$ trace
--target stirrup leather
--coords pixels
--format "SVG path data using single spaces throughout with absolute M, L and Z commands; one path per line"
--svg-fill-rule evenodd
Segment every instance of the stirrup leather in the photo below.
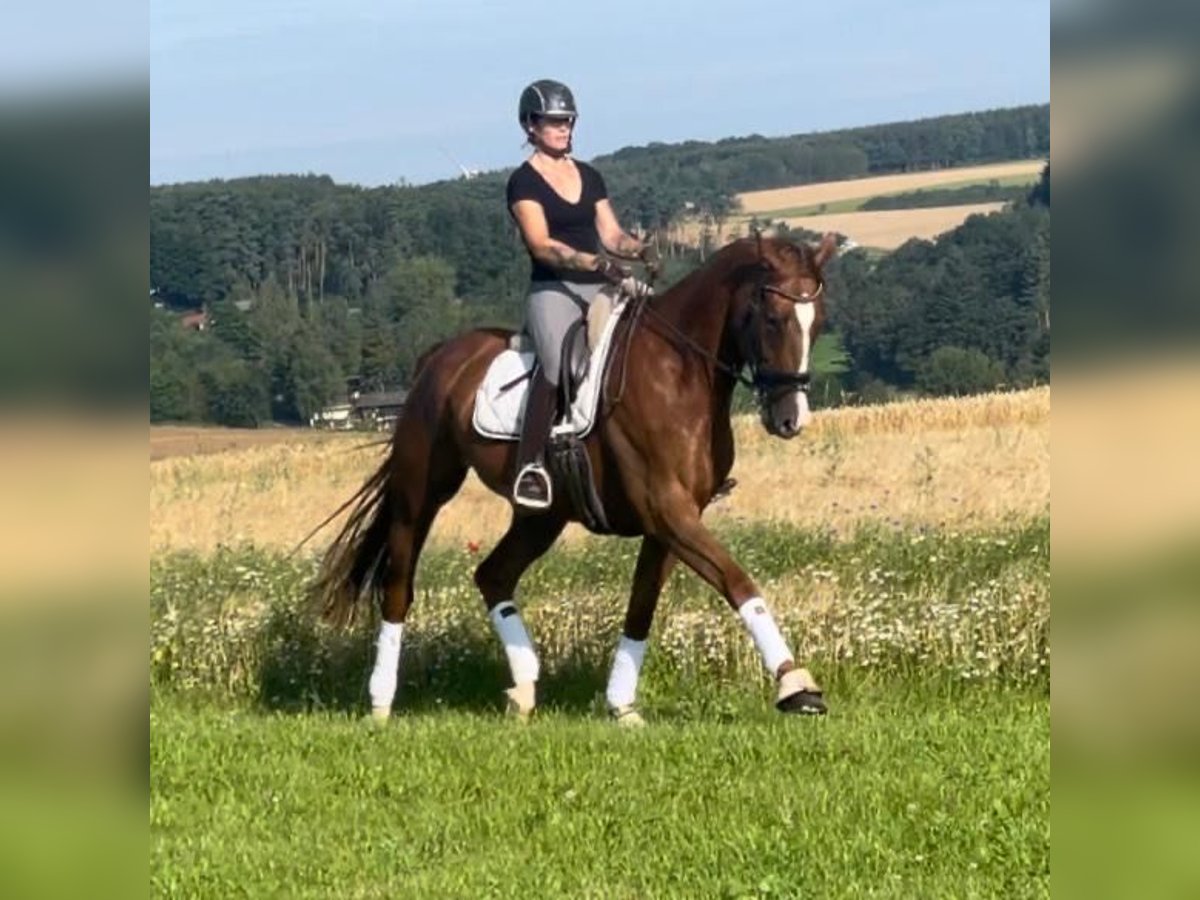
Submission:
M 548 473 L 542 464 L 535 462 L 528 464 L 521 469 L 514 482 L 513 499 L 516 504 L 529 508 L 538 509 L 546 509 L 552 505 L 553 497 L 552 483 Z M 544 500 L 523 495 L 520 490 L 522 483 L 527 475 L 541 479 L 545 487 L 546 496 Z

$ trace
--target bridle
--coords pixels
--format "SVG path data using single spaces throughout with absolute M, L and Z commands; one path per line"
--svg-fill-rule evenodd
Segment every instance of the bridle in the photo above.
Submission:
M 765 413 L 773 402 L 782 394 L 794 391 L 808 392 L 811 382 L 810 374 L 768 368 L 762 364 L 760 353 L 761 339 L 754 342 L 744 340 L 746 329 L 739 329 L 745 367 L 750 369 L 750 378 L 700 345 L 657 311 L 648 300 L 640 300 L 635 310 L 630 335 L 643 312 L 648 312 L 691 349 L 738 382 L 753 390 L 760 413 Z M 823 293 L 825 281 L 819 281 L 816 289 L 810 293 L 791 293 L 766 281 L 767 270 L 764 266 L 747 314 L 747 320 L 757 320 L 761 329 L 761 313 L 769 293 L 795 304 L 815 302 Z M 759 258 L 762 260 L 761 235 L 759 235 Z
M 811 375 L 807 372 L 802 373 L 769 368 L 763 365 L 759 354 L 761 345 L 762 311 L 769 293 L 795 304 L 815 302 L 824 290 L 824 281 L 818 282 L 817 288 L 811 293 L 794 294 L 763 281 L 757 286 L 747 319 L 755 321 L 756 340 L 751 341 L 743 340 L 743 354 L 751 373 L 750 384 L 755 390 L 760 410 L 765 412 L 781 395 L 795 391 L 808 393 L 811 383 Z

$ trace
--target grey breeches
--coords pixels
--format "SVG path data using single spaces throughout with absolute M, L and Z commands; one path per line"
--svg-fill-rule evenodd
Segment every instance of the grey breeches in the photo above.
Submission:
M 537 356 L 547 380 L 557 386 L 560 381 L 562 344 L 567 331 L 574 322 L 586 317 L 588 305 L 603 285 L 544 281 L 531 283 L 527 307 L 526 329 L 535 344 Z

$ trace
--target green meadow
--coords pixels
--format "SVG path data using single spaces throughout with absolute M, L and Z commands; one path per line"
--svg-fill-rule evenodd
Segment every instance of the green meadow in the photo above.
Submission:
M 826 689 L 832 713 L 821 720 L 786 718 L 771 709 L 771 688 L 735 615 L 690 573 L 674 574 L 661 602 L 639 697 L 650 727 L 631 733 L 605 721 L 602 695 L 636 554 L 636 541 L 590 540 L 552 552 L 528 574 L 520 601 L 543 662 L 539 713 L 527 727 L 502 715 L 507 668 L 469 577 L 478 557 L 465 549 L 435 548 L 424 558 L 405 646 L 396 716 L 381 728 L 364 719 L 373 627 L 369 616 L 347 632 L 331 632 L 308 615 L 302 593 L 315 562 L 253 547 L 157 555 L 151 564 L 151 889 L 155 896 L 526 897 L 1020 897 L 1049 895 L 1049 526 L 1045 516 L 972 531 L 871 526 L 849 537 L 777 524 L 730 524 L 720 536 L 756 576 L 792 644 Z

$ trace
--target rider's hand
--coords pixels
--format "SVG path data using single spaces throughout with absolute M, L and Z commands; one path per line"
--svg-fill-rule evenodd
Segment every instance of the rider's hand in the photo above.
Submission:
M 647 279 L 651 282 L 657 279 L 661 272 L 661 260 L 659 255 L 653 244 L 645 243 L 640 254 L 640 259 L 645 268 Z
M 629 270 L 617 264 L 610 259 L 601 257 L 597 259 L 597 264 L 596 271 L 600 274 L 610 283 L 614 285 L 621 285 L 624 280 L 630 277 L 631 274 Z
M 653 296 L 655 292 L 650 285 L 633 277 L 629 271 L 623 267 L 606 258 L 602 258 L 598 262 L 596 271 L 612 284 L 618 287 L 622 294 L 637 299 Z
M 634 299 L 640 299 L 654 296 L 654 289 L 648 284 L 632 276 L 628 276 L 620 282 L 619 287 L 621 293 Z

